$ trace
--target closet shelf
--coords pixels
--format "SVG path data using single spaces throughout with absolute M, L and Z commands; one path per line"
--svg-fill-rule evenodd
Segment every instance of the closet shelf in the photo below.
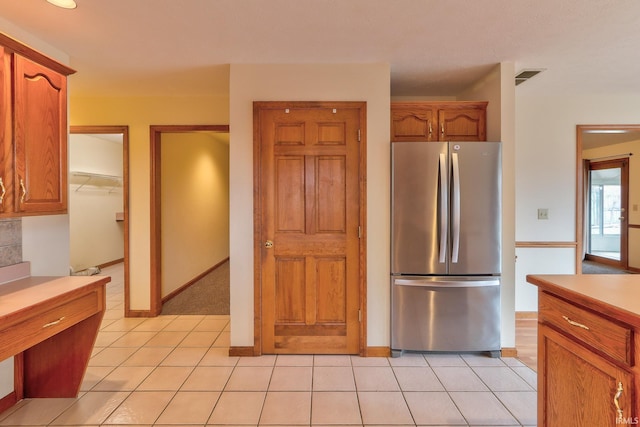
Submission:
M 79 185 L 74 191 L 78 191 L 87 186 L 100 187 L 107 188 L 111 191 L 118 187 L 122 187 L 122 176 L 101 174 L 81 171 L 70 171 L 70 183 Z

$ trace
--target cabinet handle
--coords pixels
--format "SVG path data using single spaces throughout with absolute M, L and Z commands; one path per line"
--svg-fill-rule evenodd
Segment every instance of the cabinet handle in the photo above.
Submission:
M 582 328 L 586 330 L 590 330 L 590 328 L 583 324 L 576 322 L 572 320 L 566 316 L 562 316 L 563 319 L 567 321 L 570 325 Z
M 54 321 L 44 324 L 42 328 L 46 328 L 49 327 L 54 326 L 62 322 L 65 318 L 64 316 Z
M 2 207 L 6 191 L 2 178 L 0 176 L 0 192 L 1 190 L 0 197 L 0 207 Z
M 23 180 L 21 177 L 20 182 L 21 194 L 20 203 L 23 204 L 26 196 L 26 188 Z
M 441 124 L 441 135 L 444 136 L 445 134 L 444 122 L 442 123 Z
M 432 124 L 429 120 L 428 125 L 428 132 L 430 138 L 432 134 Z
M 616 422 L 617 423 L 619 423 L 624 419 L 624 415 L 623 410 L 620 406 L 619 400 L 622 395 L 623 391 L 623 386 L 622 382 L 619 382 L 618 387 L 613 399 L 616 410 L 618 416 Z

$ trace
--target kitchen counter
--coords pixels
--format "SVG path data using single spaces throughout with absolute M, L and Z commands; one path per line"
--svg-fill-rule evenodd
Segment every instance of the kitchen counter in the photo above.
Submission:
M 78 393 L 98 332 L 105 310 L 105 286 L 111 279 L 107 276 L 28 277 L 0 284 L 0 361 L 15 355 L 14 364 L 15 388 L 13 394 L 0 398 L 0 411 L 23 398 L 50 397 L 76 397 Z
M 628 274 L 616 274 L 614 275 L 527 275 L 527 281 L 537 286 L 542 290 L 546 290 L 573 302 L 579 303 L 587 307 L 627 323 L 640 327 L 640 275 Z
M 528 275 L 526 280 L 538 287 L 538 426 L 611 426 L 637 424 L 640 411 L 640 401 L 637 396 L 640 387 L 640 275 Z

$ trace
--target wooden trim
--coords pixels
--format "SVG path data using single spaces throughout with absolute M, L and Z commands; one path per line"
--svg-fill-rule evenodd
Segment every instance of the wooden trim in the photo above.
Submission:
M 14 39 L 3 33 L 0 33 L 0 44 L 17 53 L 24 57 L 29 59 L 66 76 L 73 74 L 77 71 L 28 46 Z
M 19 399 L 17 398 L 15 390 L 7 395 L 1 398 L 0 399 L 0 414 L 11 407 L 17 403 Z
M 126 313 L 126 317 L 135 318 L 145 318 L 156 317 L 148 310 L 128 310 Z
M 123 154 L 123 217 L 124 241 L 124 317 L 132 317 L 130 314 L 130 233 L 129 208 L 129 127 L 125 125 L 114 126 L 110 125 L 100 125 L 96 126 L 70 126 L 70 134 L 122 134 Z
M 254 351 L 254 347 L 248 346 L 230 346 L 229 349 L 229 356 L 232 357 L 249 357 L 260 356 L 260 354 L 259 354 Z
M 536 311 L 519 311 L 515 313 L 515 316 L 516 320 L 524 320 L 537 319 L 538 317 L 538 312 Z
M 260 170 L 261 166 L 260 162 L 261 156 L 260 131 L 261 127 L 260 116 L 259 112 L 263 105 L 254 101 L 253 106 L 253 209 L 253 234 L 254 238 L 253 247 L 254 267 L 253 265 L 254 284 L 253 288 L 254 302 L 254 346 L 253 350 L 254 354 L 258 356 L 262 354 L 262 297 L 261 274 L 261 254 L 262 232 L 261 228 L 262 220 L 262 206 L 259 188 L 262 188 Z
M 360 109 L 360 154 L 359 176 L 360 186 L 360 223 L 362 231 L 360 242 L 360 309 L 362 313 L 362 319 L 360 323 L 360 353 L 368 353 L 367 340 L 367 250 L 367 199 L 366 174 L 367 160 L 367 124 L 366 120 L 367 114 L 367 102 L 362 102 Z M 388 353 L 390 356 L 390 348 L 387 347 Z
M 262 222 L 261 213 L 261 195 L 258 190 L 261 186 L 260 161 L 261 155 L 259 110 L 268 108 L 272 109 L 291 108 L 307 109 L 318 108 L 335 108 L 339 106 L 346 108 L 358 108 L 360 112 L 359 179 L 360 201 L 360 225 L 362 229 L 362 235 L 360 239 L 360 281 L 359 285 L 360 299 L 360 309 L 362 313 L 359 335 L 359 355 L 364 356 L 367 352 L 367 298 L 366 261 L 367 257 L 366 246 L 366 217 L 366 113 L 367 102 L 359 101 L 253 101 L 253 180 L 254 196 L 253 200 L 254 234 L 254 355 L 262 355 L 262 303 L 261 270 L 261 251 L 262 243 L 261 226 Z
M 390 106 L 397 108 L 408 108 L 423 107 L 427 105 L 433 105 L 443 109 L 445 108 L 449 110 L 462 109 L 486 109 L 489 101 L 447 101 L 429 100 L 427 101 L 391 101 Z
M 183 285 L 166 296 L 161 299 L 163 304 L 169 300 L 173 298 L 187 289 L 192 285 L 218 268 L 222 265 L 229 260 L 229 256 L 222 261 L 209 268 L 192 279 Z
M 161 267 L 162 263 L 161 220 L 161 139 L 162 133 L 185 133 L 201 131 L 224 133 L 229 133 L 229 125 L 150 125 L 150 158 L 151 162 L 150 169 L 151 174 L 150 183 L 150 252 L 151 269 L 150 274 L 150 313 L 153 317 L 159 315 L 162 309 L 161 283 L 162 271 Z
M 636 229 L 640 229 L 640 224 L 630 224 L 629 223 L 628 228 Z
M 386 346 L 371 346 L 366 348 L 363 355 L 362 353 L 361 356 L 366 357 L 390 357 L 391 355 L 391 351 L 390 347 Z
M 97 265 L 98 268 L 105 268 L 114 265 L 124 262 L 124 258 L 120 258 L 120 259 L 115 260 L 104 263 Z
M 521 241 L 515 243 L 515 248 L 573 248 L 577 246 L 577 242 L 571 242 L 569 241 L 565 242 L 559 241 L 555 242 L 549 241 Z
M 509 347 L 503 347 L 501 350 L 501 357 L 517 357 L 517 350 L 514 346 L 513 348 Z

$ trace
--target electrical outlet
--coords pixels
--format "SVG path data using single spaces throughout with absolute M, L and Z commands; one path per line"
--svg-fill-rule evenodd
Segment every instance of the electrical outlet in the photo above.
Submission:
M 546 208 L 540 208 L 537 210 L 538 220 L 548 220 L 549 218 L 548 213 L 548 209 Z

